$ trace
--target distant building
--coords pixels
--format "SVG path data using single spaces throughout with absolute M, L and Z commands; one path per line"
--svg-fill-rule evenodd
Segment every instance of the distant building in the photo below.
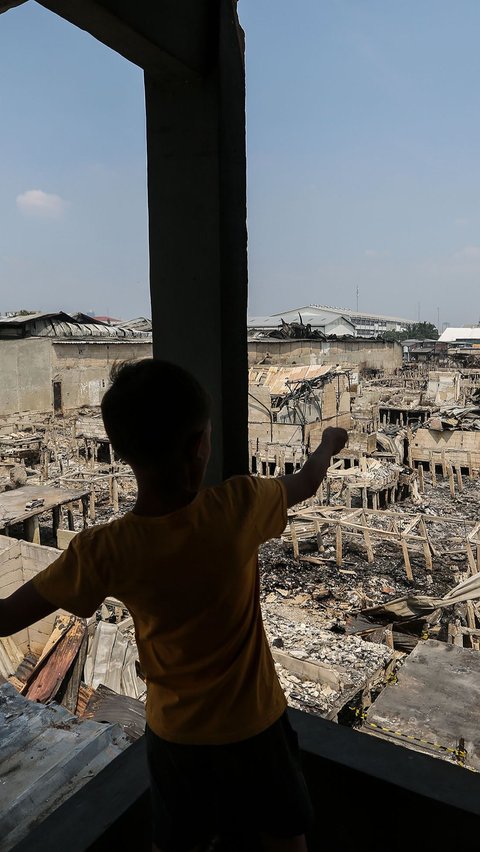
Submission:
M 412 320 L 405 318 L 357 312 L 353 311 L 343 311 L 344 314 L 350 318 L 354 325 L 358 336 L 379 336 L 389 331 L 400 332 L 405 331 L 409 325 L 413 324 Z
M 422 362 L 431 361 L 444 347 L 437 340 L 425 338 L 423 339 L 410 339 L 402 341 L 404 360 L 407 362 Z
M 442 333 L 439 338 L 439 342 L 446 343 L 475 343 L 480 344 L 480 326 L 475 326 L 473 327 L 447 327 Z
M 319 332 L 323 337 L 336 336 L 355 336 L 355 328 L 352 322 L 340 313 L 330 312 L 324 312 L 310 307 L 286 311 L 286 312 L 269 316 L 250 318 L 247 323 L 248 337 L 254 337 L 270 335 L 282 327 L 282 324 L 294 324 L 304 328 L 310 327 L 314 334 Z
M 444 330 L 439 338 L 439 342 L 447 351 L 448 356 L 451 358 L 467 359 L 473 357 L 474 360 L 480 358 L 480 326 L 472 327 L 449 327 Z
M 309 324 L 314 328 L 326 329 L 326 336 L 334 334 L 338 336 L 350 334 L 357 336 L 375 337 L 383 335 L 386 331 L 404 331 L 413 321 L 406 318 L 387 316 L 355 311 L 349 309 L 320 305 L 309 305 L 274 314 L 269 317 L 253 317 L 248 322 L 248 331 L 259 330 L 262 323 L 265 329 L 267 320 L 270 324 L 271 329 L 275 324 L 279 325 L 282 319 L 286 322 L 298 321 L 299 314 L 304 324 Z
M 96 322 L 98 322 L 111 325 L 112 324 L 120 324 L 122 321 L 117 318 L 115 318 L 107 316 L 93 316 L 92 319 Z
M 0 316 L 0 419 L 5 420 L 16 414 L 52 412 L 58 414 L 85 406 L 98 406 L 108 384 L 111 367 L 115 362 L 152 356 L 152 332 L 132 327 L 127 324 L 111 325 L 99 322 L 85 314 L 69 315 L 63 312 L 52 313 L 40 313 L 11 317 Z

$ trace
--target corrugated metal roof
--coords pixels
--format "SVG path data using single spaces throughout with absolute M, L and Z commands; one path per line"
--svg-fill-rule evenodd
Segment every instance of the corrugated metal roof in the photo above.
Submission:
M 54 810 L 129 746 L 130 742 L 119 725 L 79 719 L 59 704 L 53 703 L 46 705 L 24 699 L 9 682 L 0 685 L 0 781 L 2 793 L 0 800 L 0 841 L 2 852 L 13 849 L 19 841 L 27 835 L 31 828 Z
M 0 317 L 0 334 L 9 327 L 19 329 L 23 328 L 23 336 L 42 337 L 53 337 L 63 339 L 80 339 L 84 340 L 104 338 L 117 339 L 142 339 L 150 341 L 152 337 L 151 331 L 140 328 L 134 324 L 130 327 L 127 323 L 112 325 L 96 321 L 83 314 L 78 314 L 77 318 L 62 312 L 54 313 L 41 313 L 15 317 Z
M 320 313 L 320 312 L 339 315 L 352 320 L 357 320 L 363 318 L 392 321 L 404 324 L 412 324 L 413 321 L 405 318 L 370 313 L 362 311 L 358 311 L 343 307 L 311 304 L 302 307 L 290 309 L 281 313 L 275 313 L 273 316 L 277 317 L 300 312 L 303 316 L 305 312 L 310 311 L 314 313 Z
M 470 340 L 480 340 L 480 327 L 463 327 L 459 328 L 451 327 L 444 330 L 438 340 L 442 343 L 445 342 L 450 342 Z
M 23 325 L 37 319 L 63 316 L 64 317 L 68 317 L 68 315 L 62 312 L 44 313 L 46 312 L 40 312 L 23 315 L 9 316 L 0 316 L 0 323 L 12 325 Z
M 278 367 L 260 368 L 251 367 L 249 371 L 249 383 L 253 384 L 257 383 L 262 385 L 268 387 L 272 396 L 278 396 L 288 393 L 290 390 L 286 382 L 298 382 L 308 380 L 312 380 L 326 375 L 329 373 L 335 373 L 335 369 L 330 365 L 314 365 L 312 366 Z
M 283 315 L 277 314 L 265 317 L 252 317 L 247 322 L 247 328 L 279 328 L 282 318 L 289 317 L 288 322 L 295 321 L 300 322 L 299 312 L 304 325 L 310 324 L 313 327 L 322 327 L 330 324 L 336 321 L 342 320 L 351 325 L 351 320 L 347 317 L 339 313 L 327 313 L 321 314 L 317 312 L 299 310 L 293 320 L 291 316 L 292 311 L 287 312 Z

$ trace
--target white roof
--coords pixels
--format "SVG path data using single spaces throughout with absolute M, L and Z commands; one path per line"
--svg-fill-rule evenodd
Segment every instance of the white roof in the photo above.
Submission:
M 402 324 L 412 324 L 412 320 L 404 318 L 389 316 L 354 310 L 347 308 L 313 304 L 298 308 L 290 309 L 284 312 L 285 315 L 294 312 L 300 312 L 303 318 L 304 313 L 309 312 L 312 314 L 324 313 L 333 313 L 338 316 L 342 316 L 353 321 L 365 318 L 377 320 L 385 320 Z M 280 317 L 282 313 L 277 313 L 272 316 Z
M 480 341 L 480 327 L 462 327 L 458 328 L 450 327 L 445 329 L 439 338 L 439 342 L 452 342 L 466 340 L 476 340 Z
M 333 323 L 342 321 L 348 325 L 352 324 L 350 319 L 339 313 L 329 312 L 322 313 L 308 309 L 302 309 L 299 311 L 288 311 L 283 314 L 276 314 L 265 317 L 250 317 L 247 323 L 248 328 L 278 328 L 281 324 L 281 318 L 288 322 L 299 322 L 301 317 L 304 325 L 310 324 L 313 327 L 322 327 Z M 290 315 L 295 312 L 294 318 Z

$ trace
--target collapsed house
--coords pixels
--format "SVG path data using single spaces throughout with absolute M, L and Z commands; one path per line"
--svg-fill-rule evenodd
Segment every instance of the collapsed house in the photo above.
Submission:
M 480 404 L 473 404 L 462 407 L 452 403 L 439 408 L 425 423 L 423 428 L 417 429 L 412 437 L 410 450 L 413 463 L 429 466 L 435 476 L 435 469 L 440 464 L 445 471 L 447 464 L 458 470 L 463 468 L 472 476 L 480 472 Z
M 274 366 L 270 367 L 251 367 L 249 373 L 249 438 L 251 467 L 256 472 L 268 472 L 273 462 L 274 468 L 285 469 L 285 465 L 291 466 L 301 462 L 308 440 L 308 426 L 313 423 L 319 424 L 320 434 L 316 437 L 321 440 L 321 431 L 329 425 L 341 426 L 348 429 L 351 425 L 350 404 L 350 374 L 346 371 L 328 366 L 293 366 L 289 368 Z
M 1 422 L 18 423 L 27 415 L 53 412 L 57 414 L 82 407 L 99 405 L 108 382 L 111 366 L 116 361 L 146 357 L 152 354 L 152 332 L 125 323 L 114 325 L 100 322 L 82 313 L 73 317 L 63 312 L 0 317 L 0 355 L 2 366 L 2 381 L 0 387 Z

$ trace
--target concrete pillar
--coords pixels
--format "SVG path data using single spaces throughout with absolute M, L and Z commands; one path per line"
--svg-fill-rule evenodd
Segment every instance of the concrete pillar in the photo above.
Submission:
M 245 80 L 241 36 L 231 0 L 219 0 L 216 35 L 218 47 L 215 60 L 198 78 L 182 79 L 175 77 L 161 81 L 145 73 L 148 173 L 150 264 L 154 355 L 174 361 L 191 370 L 208 389 L 214 400 L 213 423 L 213 452 L 207 478 L 211 483 L 235 473 L 248 472 L 248 385 L 246 331 L 247 309 L 245 97 Z

